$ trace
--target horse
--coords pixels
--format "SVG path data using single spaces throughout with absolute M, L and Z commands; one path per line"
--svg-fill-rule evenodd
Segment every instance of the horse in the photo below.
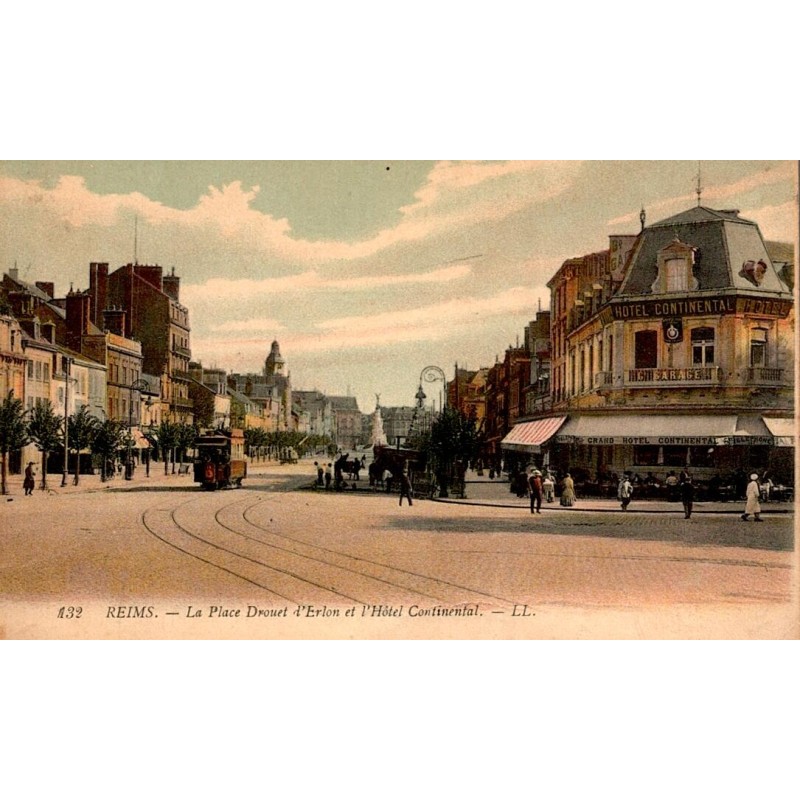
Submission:
M 396 449 L 385 446 L 375 446 L 374 451 L 374 459 L 370 464 L 368 470 L 370 486 L 384 486 L 383 476 L 387 470 L 390 474 L 385 486 L 386 490 L 391 491 L 392 484 L 399 483 L 405 467 L 407 464 L 409 471 L 423 471 L 425 466 L 425 454 L 418 451 L 405 449 Z

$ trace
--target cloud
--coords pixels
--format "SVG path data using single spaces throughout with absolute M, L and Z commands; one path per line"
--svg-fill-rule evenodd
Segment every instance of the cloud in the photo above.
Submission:
M 798 211 L 797 203 L 792 201 L 779 204 L 764 206 L 759 208 L 742 211 L 742 217 L 757 222 L 764 238 L 772 241 L 794 242 L 797 229 Z
M 306 333 L 293 333 L 289 330 L 281 339 L 281 348 L 296 355 L 305 353 L 342 351 L 373 348 L 411 342 L 430 342 L 462 337 L 467 333 L 479 329 L 493 319 L 508 319 L 516 315 L 526 318 L 531 316 L 539 301 L 547 302 L 549 296 L 546 290 L 517 286 L 487 298 L 473 297 L 460 298 L 410 309 L 399 309 L 368 315 L 340 317 L 316 322 L 313 327 L 317 331 Z M 232 336 L 221 341 L 217 338 L 193 338 L 193 348 L 214 358 L 241 352 L 262 353 L 264 346 L 265 338 L 239 337 Z M 232 325 L 223 332 L 230 333 L 261 330 L 270 320 L 251 320 L 240 323 L 238 330 Z
M 472 272 L 469 266 L 462 264 L 422 273 L 371 275 L 349 278 L 328 278 L 315 271 L 309 271 L 299 274 L 259 280 L 214 278 L 200 285 L 187 285 L 182 288 L 184 301 L 191 304 L 208 300 L 239 300 L 244 297 L 251 298 L 261 295 L 270 296 L 299 292 L 306 293 L 310 291 L 364 291 L 415 284 L 432 284 L 452 282 L 469 276 Z
M 265 319 L 233 320 L 211 326 L 211 330 L 217 333 L 231 333 L 248 332 L 269 334 L 285 330 L 285 326 L 281 323 L 273 319 L 263 318 Z
M 415 194 L 415 202 L 400 208 L 400 221 L 374 235 L 355 242 L 331 240 L 310 241 L 293 237 L 290 221 L 257 210 L 252 206 L 261 189 L 257 185 L 246 189 L 239 180 L 219 187 L 210 186 L 194 207 L 184 210 L 171 208 L 137 193 L 100 195 L 91 192 L 82 176 L 62 176 L 54 188 L 48 188 L 40 181 L 0 176 L 0 204 L 44 208 L 58 224 L 66 222 L 73 227 L 129 225 L 125 217 L 136 213 L 144 225 L 177 227 L 176 235 L 212 232 L 220 240 L 235 249 L 252 249 L 268 257 L 281 258 L 298 264 L 351 261 L 369 258 L 400 244 L 417 242 L 435 235 L 462 234 L 465 228 L 500 219 L 558 196 L 571 185 L 580 168 L 579 162 L 535 162 L 513 161 L 496 163 L 442 162 L 433 167 L 426 181 Z
M 793 187 L 797 176 L 796 162 L 784 162 L 729 183 L 703 188 L 701 196 L 703 205 L 718 206 L 728 200 L 738 198 L 748 193 L 783 183 Z M 646 209 L 648 216 L 651 220 L 661 218 L 696 203 L 697 195 L 692 192 L 677 196 L 670 197 L 648 205 Z M 628 225 L 639 222 L 639 212 L 635 211 L 607 221 L 609 226 Z

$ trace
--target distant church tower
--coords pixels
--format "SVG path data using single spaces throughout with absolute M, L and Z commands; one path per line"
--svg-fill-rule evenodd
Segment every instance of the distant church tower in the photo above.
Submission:
M 285 376 L 285 360 L 281 355 L 278 340 L 273 340 L 270 352 L 265 361 L 264 368 L 264 376 L 268 377 L 277 376 Z

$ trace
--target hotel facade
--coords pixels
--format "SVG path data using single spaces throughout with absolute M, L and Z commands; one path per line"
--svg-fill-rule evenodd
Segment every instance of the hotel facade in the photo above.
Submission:
M 646 227 L 636 236 L 612 236 L 609 250 L 566 261 L 548 283 L 551 293 L 551 410 L 545 415 L 520 421 L 501 443 L 506 454 L 526 454 L 533 460 L 591 481 L 626 470 L 663 480 L 670 471 L 689 470 L 700 481 L 722 480 L 738 471 L 768 472 L 787 483 L 793 481 L 794 447 L 794 310 L 791 265 L 774 259 L 757 226 L 734 210 L 716 210 L 699 206 Z

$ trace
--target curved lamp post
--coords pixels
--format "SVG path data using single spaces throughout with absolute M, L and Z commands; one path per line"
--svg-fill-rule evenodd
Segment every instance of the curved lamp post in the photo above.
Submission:
M 440 396 L 440 406 L 439 411 L 442 411 L 446 402 L 446 377 L 444 372 L 440 367 L 433 365 L 424 368 L 421 373 L 420 378 L 420 389 L 423 382 L 433 382 L 438 380 L 442 380 L 442 386 L 443 392 Z M 444 404 L 442 401 L 442 397 L 444 397 Z
M 125 473 L 125 480 L 131 480 L 133 476 L 132 451 L 133 404 L 133 394 L 135 390 L 141 393 L 150 389 L 148 382 L 143 379 L 134 380 L 128 387 L 129 391 L 129 409 L 128 442 L 128 449 Z

